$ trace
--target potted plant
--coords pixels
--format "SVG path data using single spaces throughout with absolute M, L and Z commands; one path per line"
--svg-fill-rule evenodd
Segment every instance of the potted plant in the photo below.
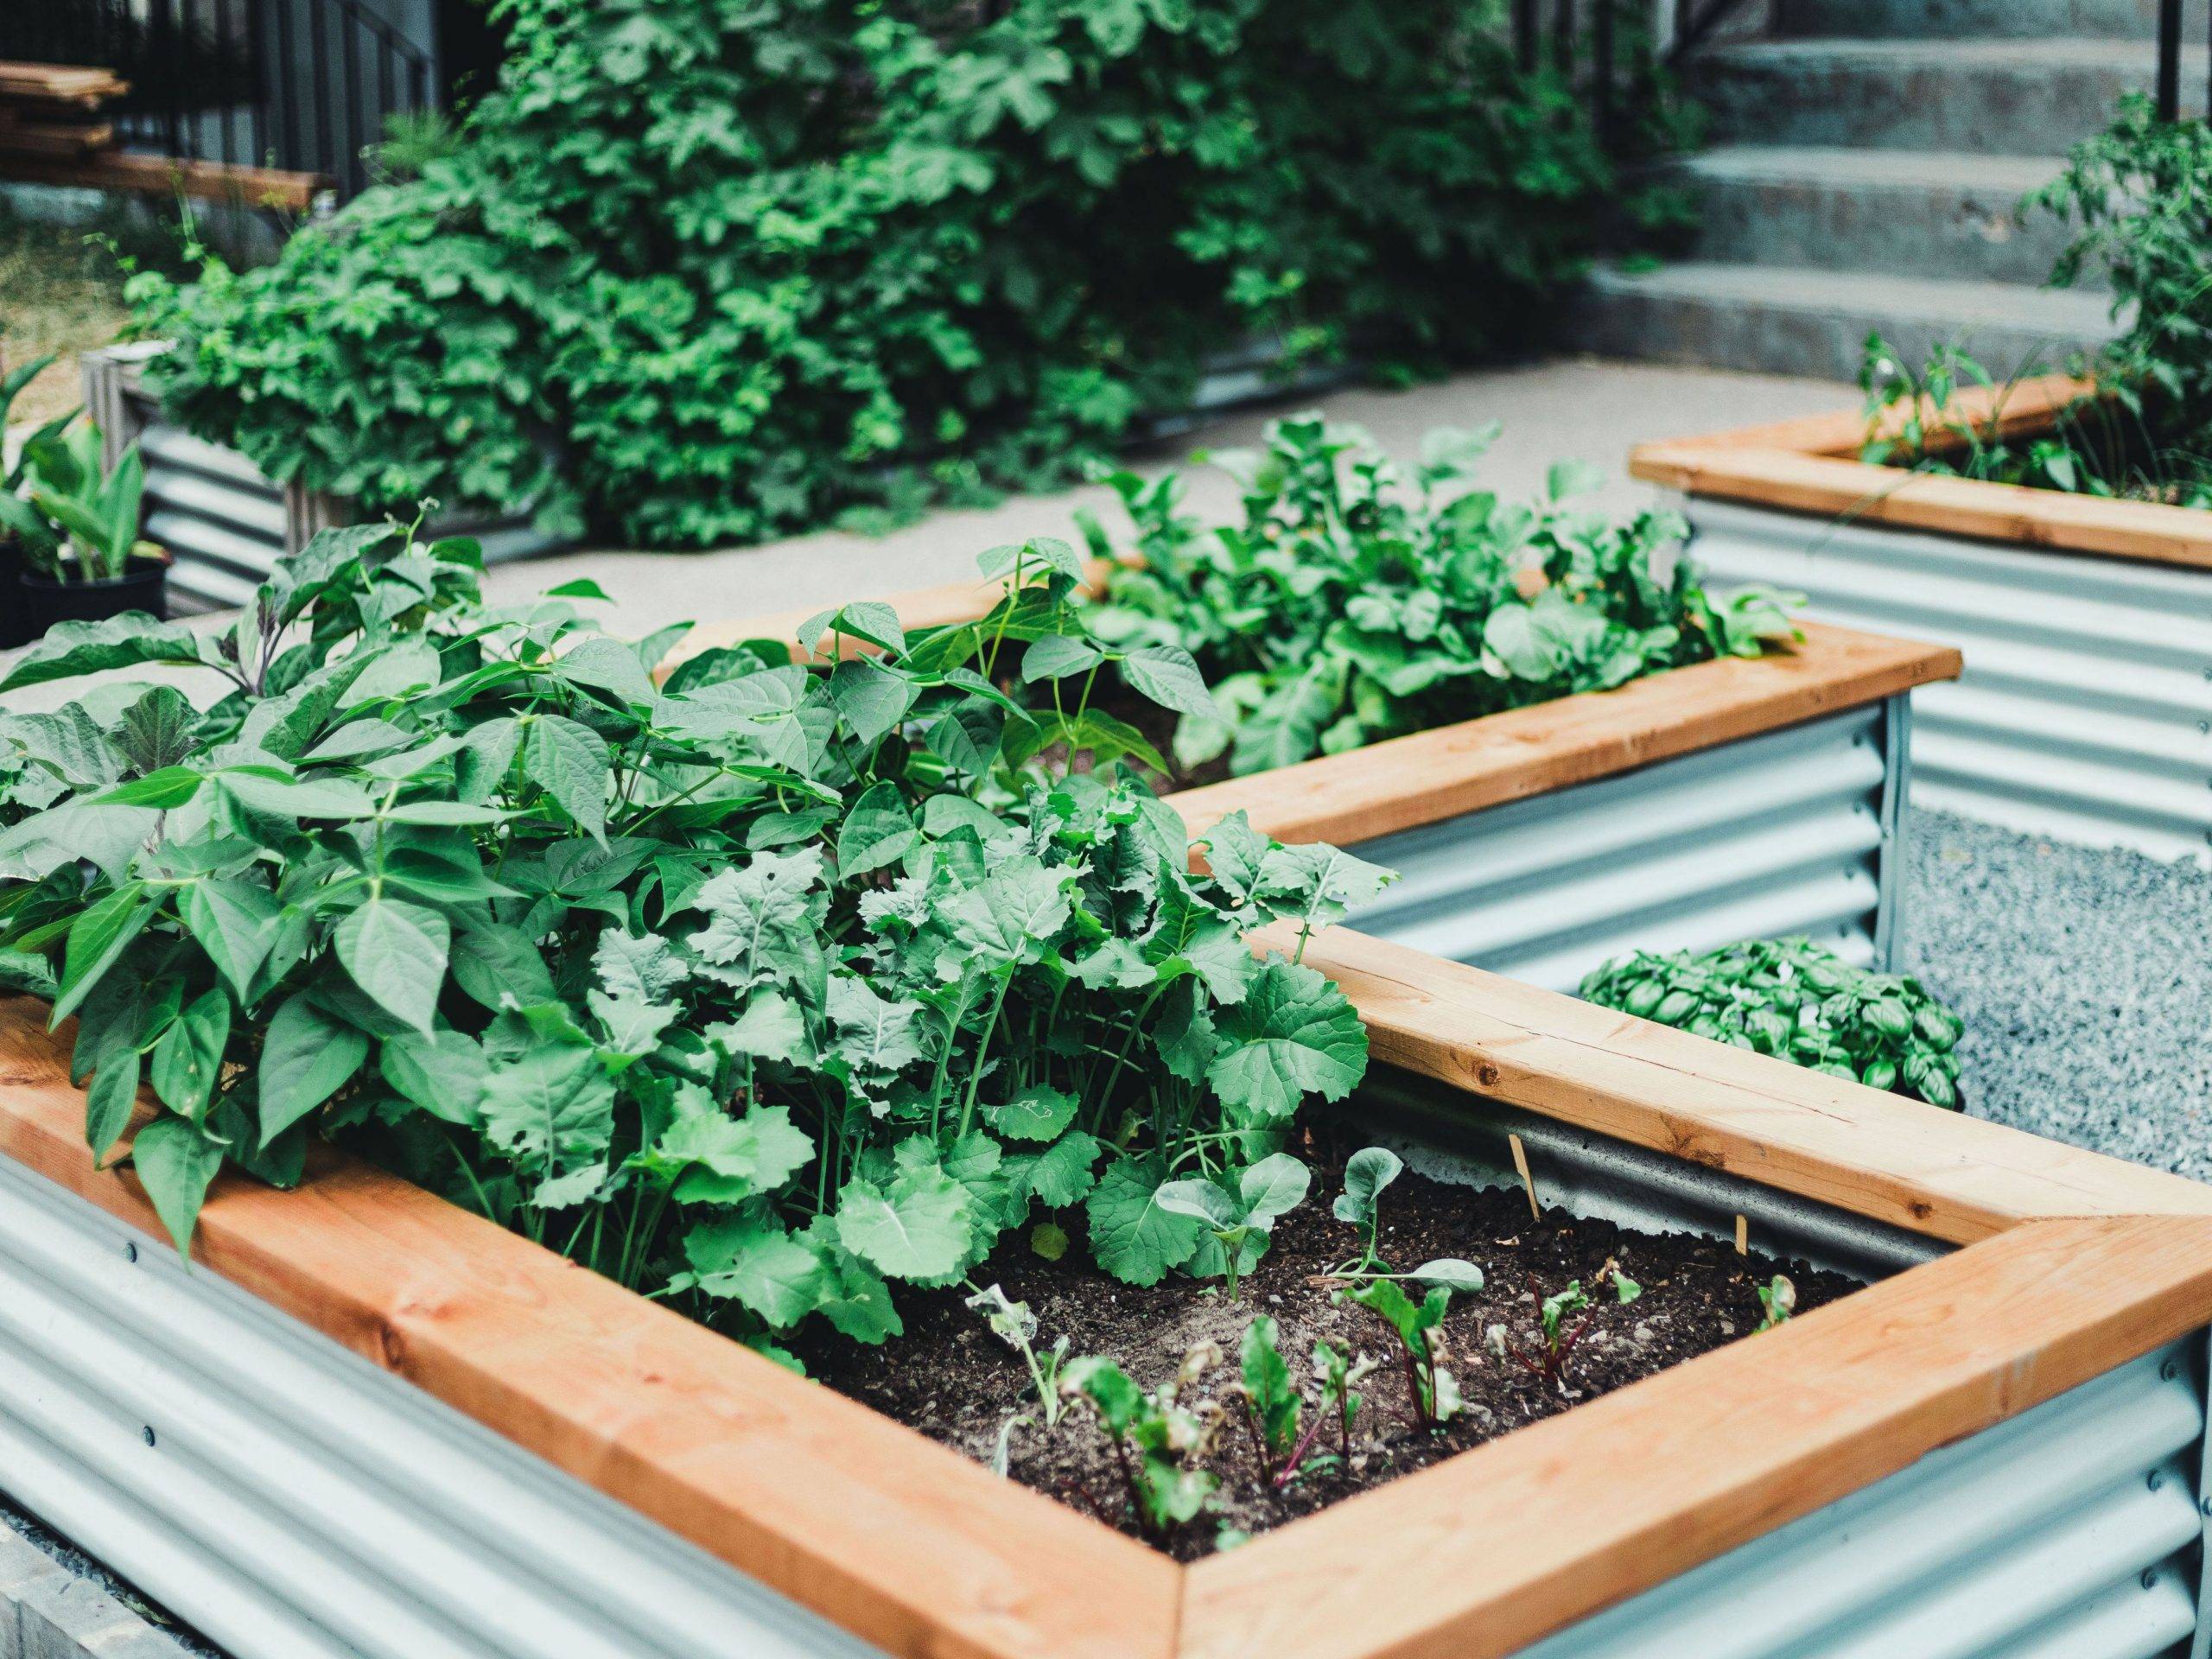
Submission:
M 61 621 L 98 621 L 136 612 L 160 620 L 166 614 L 167 553 L 140 536 L 144 487 L 143 465 L 134 445 L 111 469 L 102 466 L 100 434 L 89 420 L 73 419 L 42 429 L 25 443 L 10 492 L 0 495 L 0 518 L 10 529 L 18 561 L 11 608 L 27 639 L 36 639 Z
M 12 593 L 25 563 L 22 543 L 27 523 L 35 539 L 43 539 L 50 532 L 44 520 L 19 499 L 29 466 L 29 456 L 35 448 L 52 441 L 73 416 L 63 416 L 28 436 L 10 461 L 0 468 L 0 581 Z M 33 359 L 0 375 L 0 435 L 7 432 L 14 403 L 28 385 L 55 360 L 52 354 Z M 24 644 L 38 636 L 24 608 L 10 604 L 0 617 L 0 650 Z
M 1326 839 L 1402 872 L 1403 880 L 1359 912 L 1363 929 L 1561 989 L 1626 950 L 1710 949 L 1750 934 L 1803 934 L 1860 961 L 1886 965 L 1897 931 L 1898 806 L 1910 752 L 1909 693 L 1959 666 L 1948 648 L 1788 620 L 1771 588 L 1719 596 L 1674 545 L 1680 524 L 1665 512 L 1611 516 L 1584 502 L 1585 474 L 1563 465 L 1538 502 L 1513 506 L 1472 486 L 1480 435 L 1437 434 L 1410 480 L 1348 434 L 1300 416 L 1274 425 L 1264 456 L 1224 459 L 1246 480 L 1243 521 L 1208 531 L 1179 512 L 1177 481 L 1116 478 L 1136 531 L 1119 556 L 1095 525 L 1085 581 L 1093 626 L 1126 658 L 1096 682 L 1104 710 L 1136 725 L 1167 796 L 1195 834 L 1236 811 L 1279 839 Z M 1217 689 L 1203 706 L 1149 713 L 1127 682 L 1154 656 L 1203 673 Z M 900 613 L 941 622 L 977 616 L 998 600 L 989 582 L 895 597 Z M 1039 702 L 1099 670 L 1073 656 L 1004 666 L 1009 691 Z M 699 631 L 677 655 L 739 639 L 795 640 L 801 614 L 721 622 Z

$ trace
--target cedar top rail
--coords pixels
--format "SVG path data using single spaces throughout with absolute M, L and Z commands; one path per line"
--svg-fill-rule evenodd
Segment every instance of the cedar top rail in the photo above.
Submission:
M 1861 462 L 1857 458 L 1867 434 L 1867 421 L 1857 411 L 1837 412 L 1689 439 L 1641 445 L 1630 453 L 1632 474 L 1686 493 L 1839 519 L 1880 524 L 2026 546 L 2212 569 L 2212 512 L 2163 503 L 2109 499 L 2048 489 L 1944 476 Z M 1980 424 L 1995 416 L 1999 431 L 2012 439 L 2050 431 L 2068 407 L 2096 390 L 2091 383 L 2055 374 L 1997 389 L 1978 388 L 1958 395 L 1948 410 L 1951 418 Z M 1892 411 L 1882 423 L 1893 430 L 1900 415 Z
M 1832 1078 L 1338 929 L 1313 941 L 1306 960 L 1342 983 L 1367 1022 L 1376 1057 L 1411 1071 L 1967 1247 L 1804 1316 L 1186 1567 L 399 1179 L 326 1150 L 295 1194 L 225 1175 L 200 1217 L 202 1263 L 762 1582 L 906 1659 L 1495 1659 L 2212 1321 L 2212 1189 Z M 82 1138 L 83 1101 L 37 1002 L 0 1001 L 0 1151 L 157 1237 L 160 1230 L 132 1173 L 94 1167 Z
M 1611 691 L 1575 693 L 1168 795 L 1195 836 L 1241 808 L 1257 830 L 1288 842 L 1322 840 L 1348 845 L 1624 772 L 1880 700 L 1961 672 L 1956 649 L 1799 620 L 1802 642 L 1751 658 L 1725 658 L 1643 676 Z M 887 601 L 909 629 L 975 620 L 994 604 L 1002 585 L 991 581 L 959 582 L 893 595 Z M 772 643 L 804 659 L 795 635 L 820 607 L 699 626 L 670 657 L 667 669 L 710 649 L 752 639 Z M 1103 588 L 1106 563 L 1090 562 L 1090 590 Z

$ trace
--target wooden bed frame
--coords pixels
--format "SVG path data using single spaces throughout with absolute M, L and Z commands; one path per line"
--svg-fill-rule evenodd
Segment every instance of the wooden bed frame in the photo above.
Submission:
M 2212 569 L 2212 512 L 2157 503 L 2110 499 L 2052 490 L 1922 474 L 1859 461 L 1868 423 L 1859 411 L 1840 411 L 1685 440 L 1645 444 L 1631 451 L 1630 471 L 1637 477 L 1688 493 L 1801 512 L 1999 542 Z M 2029 438 L 2053 429 L 2064 409 L 2095 391 L 2090 383 L 2054 374 L 1993 390 L 1979 388 L 1960 394 L 1950 405 L 1953 416 L 1975 424 L 1987 423 L 1995 410 L 1998 430 L 2007 438 Z
M 226 1176 L 200 1220 L 199 1262 L 765 1584 L 894 1654 L 921 1659 L 1408 1659 L 1503 1656 L 2212 1321 L 2212 1189 L 1922 1105 L 1338 930 L 1314 941 L 1306 960 L 1342 983 L 1368 1022 L 1375 1058 L 1450 1085 L 1964 1247 L 1834 1304 L 1187 1567 L 391 1175 L 326 1153 L 294 1194 Z M 46 1034 L 42 1004 L 0 1002 L 0 1152 L 146 1231 L 161 1230 L 130 1173 L 94 1167 L 82 1138 L 83 1095 L 67 1083 L 68 1033 Z
M 1258 830 L 1286 842 L 1323 840 L 1344 846 L 1577 785 L 1872 702 L 1961 673 L 1961 653 L 1948 647 L 1805 621 L 1802 644 L 1753 659 L 1726 658 L 1645 676 L 1612 690 L 1566 696 L 1169 795 L 1195 836 L 1241 807 Z M 997 581 L 955 583 L 887 596 L 906 628 L 957 624 L 984 615 L 1002 590 Z M 821 610 L 817 607 L 700 626 L 669 656 L 660 677 L 694 655 L 748 639 L 776 643 L 804 658 L 795 641 L 799 626 Z M 1089 564 L 1089 590 L 1102 592 L 1109 565 L 1095 559 Z M 845 636 L 848 651 L 867 649 Z

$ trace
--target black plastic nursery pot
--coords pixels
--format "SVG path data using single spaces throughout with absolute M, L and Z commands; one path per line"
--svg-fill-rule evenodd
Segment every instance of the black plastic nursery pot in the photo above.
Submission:
M 64 582 L 26 567 L 16 555 L 10 560 L 7 614 L 0 619 L 0 646 L 22 645 L 41 639 L 54 624 L 69 620 L 98 621 L 129 612 L 145 612 L 160 620 L 167 615 L 168 559 L 134 559 L 125 575 L 118 578 Z

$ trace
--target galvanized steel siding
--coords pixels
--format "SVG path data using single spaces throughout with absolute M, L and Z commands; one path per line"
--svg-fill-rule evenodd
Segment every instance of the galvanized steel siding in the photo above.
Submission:
M 2212 862 L 2212 573 L 1855 524 L 1696 498 L 1686 505 L 1695 531 L 1690 554 L 1720 582 L 1765 581 L 1807 593 L 1815 618 L 1954 645 L 1965 653 L 1965 674 L 1957 683 L 1924 687 L 1916 696 L 1914 800 L 2033 833 Z
M 1747 938 L 1807 934 L 1859 963 L 1888 959 L 1897 829 L 1892 810 L 1909 733 L 1904 699 L 1898 698 L 1360 845 L 1359 855 L 1401 871 L 1401 880 L 1351 921 L 1361 931 L 1553 988 L 1573 990 L 1588 970 L 1630 949 L 1702 949 Z
M 0 1157 L 0 1489 L 241 1659 L 861 1659 L 877 1652 L 204 1270 L 186 1273 L 173 1253 Z
M 1910 1468 L 1524 1650 L 1522 1659 L 2174 1659 L 2185 1653 L 2198 1626 L 2198 1561 L 2203 1524 L 2199 1499 L 2205 1418 L 2200 1336 L 2077 1388 L 2014 1421 L 1931 1454 Z

